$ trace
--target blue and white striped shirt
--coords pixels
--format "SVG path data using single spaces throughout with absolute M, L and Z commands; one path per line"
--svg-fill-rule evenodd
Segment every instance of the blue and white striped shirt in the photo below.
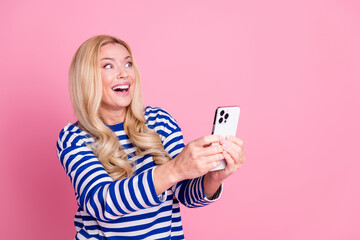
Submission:
M 184 239 L 180 213 L 179 201 L 187 207 L 200 207 L 205 206 L 219 198 L 222 192 L 221 187 L 212 201 L 205 197 L 203 185 L 203 177 L 181 181 L 160 195 L 156 194 L 153 177 L 153 172 L 156 166 L 153 161 L 152 156 L 135 156 L 136 148 L 132 144 L 124 132 L 122 123 L 115 125 L 109 126 L 119 138 L 120 143 L 124 148 L 129 157 L 129 161 L 134 161 L 136 165 L 135 175 L 132 177 L 114 181 L 108 174 L 100 162 L 87 145 L 94 141 L 89 135 L 74 124 L 69 123 L 60 133 L 57 144 L 57 154 L 74 188 L 77 202 L 79 207 L 74 222 L 77 233 L 75 239 Z M 181 130 L 174 119 L 165 111 L 159 108 L 146 107 L 145 112 L 146 125 L 158 133 L 167 152 L 174 158 L 183 150 L 184 144 Z

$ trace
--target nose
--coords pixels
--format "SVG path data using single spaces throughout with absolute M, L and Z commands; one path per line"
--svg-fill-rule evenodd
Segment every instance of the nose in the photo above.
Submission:
M 124 78 L 126 78 L 128 75 L 127 71 L 125 69 L 119 68 L 119 70 L 117 74 L 117 78 L 119 79 Z

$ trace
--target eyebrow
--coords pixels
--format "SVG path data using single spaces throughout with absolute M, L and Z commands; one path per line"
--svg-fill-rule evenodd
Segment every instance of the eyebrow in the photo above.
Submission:
M 115 59 L 113 58 L 103 58 L 101 59 L 100 60 L 100 61 L 107 60 L 115 61 Z M 132 57 L 130 56 L 128 56 L 123 59 L 126 60 Z

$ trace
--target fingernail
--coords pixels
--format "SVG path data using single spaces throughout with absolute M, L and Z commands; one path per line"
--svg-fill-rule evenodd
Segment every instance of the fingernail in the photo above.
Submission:
M 223 148 L 226 149 L 228 149 L 228 146 L 225 144 L 223 144 Z

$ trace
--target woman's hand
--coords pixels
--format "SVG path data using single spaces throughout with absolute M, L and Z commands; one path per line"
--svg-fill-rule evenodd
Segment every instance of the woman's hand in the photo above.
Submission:
M 236 172 L 243 162 L 243 145 L 241 140 L 235 137 L 229 137 L 226 139 L 218 135 L 208 135 L 195 140 L 186 145 L 182 151 L 172 160 L 162 165 L 158 166 L 155 170 L 155 179 L 154 177 L 156 191 L 159 194 L 178 182 L 187 179 L 193 179 L 205 175 L 204 185 L 206 197 L 210 198 L 214 194 L 225 178 Z M 224 158 L 227 164 L 226 169 L 218 171 L 208 172 L 212 169 L 218 166 Z M 220 145 L 212 145 L 212 143 L 220 143 Z
M 158 195 L 175 184 L 183 180 L 196 178 L 202 176 L 207 173 L 212 169 L 219 165 L 221 160 L 225 158 L 222 153 L 224 150 L 221 145 L 212 146 L 212 143 L 220 142 L 223 138 L 218 135 L 208 135 L 195 140 L 186 145 L 182 151 L 172 160 L 155 168 L 154 178 L 155 188 Z
M 220 144 L 224 150 L 222 153 L 226 162 L 226 168 L 218 171 L 208 172 L 205 177 L 204 183 L 205 193 L 206 197 L 211 198 L 215 193 L 223 181 L 225 179 L 237 171 L 241 166 L 244 162 L 245 159 L 244 154 L 244 150 L 243 141 L 237 137 L 231 136 L 226 136 L 225 140 L 221 140 Z
M 224 155 L 222 154 L 224 150 L 222 146 L 218 145 L 212 146 L 212 143 L 218 143 L 221 141 L 222 137 L 218 135 L 208 135 L 195 140 L 186 145 L 180 154 L 173 160 L 174 166 L 178 175 L 181 180 L 194 178 L 202 176 L 208 172 L 215 167 L 219 165 L 221 160 L 224 159 Z

